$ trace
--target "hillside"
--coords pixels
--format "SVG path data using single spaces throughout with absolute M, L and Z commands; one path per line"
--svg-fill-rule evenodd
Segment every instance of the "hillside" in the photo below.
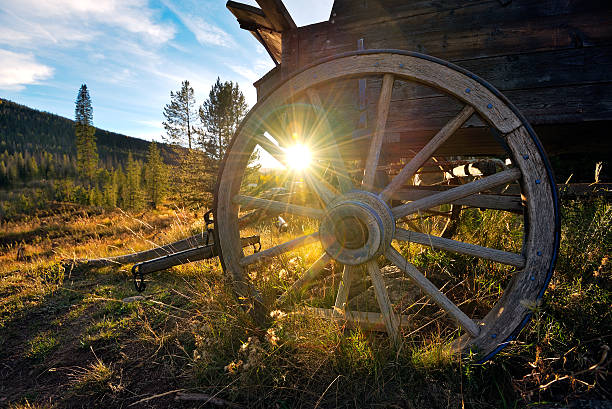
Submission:
M 60 157 L 65 154 L 73 158 L 76 153 L 74 127 L 74 121 L 64 117 L 30 108 L 14 102 L 0 98 L 0 152 L 6 151 L 10 154 L 21 152 L 35 153 L 43 151 Z M 148 141 L 96 128 L 96 136 L 100 160 L 107 167 L 113 167 L 125 161 L 130 150 L 136 159 L 144 160 L 149 145 Z M 167 145 L 159 144 L 166 163 L 175 162 L 175 155 Z

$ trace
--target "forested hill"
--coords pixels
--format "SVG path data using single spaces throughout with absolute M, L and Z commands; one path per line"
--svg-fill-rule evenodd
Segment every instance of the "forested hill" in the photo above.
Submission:
M 10 154 L 22 152 L 29 152 L 33 154 L 41 152 L 48 152 L 59 158 L 65 153 L 72 158 L 76 155 L 74 121 L 51 113 L 40 111 L 0 98 L 0 153 L 6 151 Z M 144 160 L 150 143 L 144 140 L 96 128 L 95 133 L 100 161 L 108 169 L 116 168 L 117 165 L 125 163 L 129 151 L 131 151 L 135 159 Z M 160 144 L 160 149 L 166 163 L 175 163 L 175 155 L 165 144 Z

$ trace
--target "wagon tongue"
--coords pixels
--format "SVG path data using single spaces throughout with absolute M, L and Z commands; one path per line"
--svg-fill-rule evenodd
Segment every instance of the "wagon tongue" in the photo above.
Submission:
M 213 242 L 208 244 L 199 246 L 189 249 L 135 264 L 132 268 L 132 273 L 135 287 L 138 292 L 144 291 L 146 287 L 144 276 L 151 273 L 167 269 L 174 266 L 216 257 L 218 254 L 217 246 Z M 253 246 L 256 252 L 261 248 L 260 235 L 255 235 L 241 238 L 242 247 Z M 212 237 L 212 229 L 208 229 L 208 237 Z

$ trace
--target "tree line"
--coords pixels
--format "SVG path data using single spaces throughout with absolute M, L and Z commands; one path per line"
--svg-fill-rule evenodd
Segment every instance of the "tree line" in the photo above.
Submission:
M 113 169 L 105 169 L 100 166 L 95 131 L 93 124 L 93 110 L 89 93 L 86 84 L 82 84 L 76 99 L 74 128 L 76 149 L 77 185 L 77 193 L 85 191 L 87 195 L 78 194 L 74 199 L 82 201 L 93 205 L 113 207 L 117 206 L 128 209 L 137 210 L 147 206 L 155 208 L 161 204 L 166 196 L 167 189 L 168 169 L 161 157 L 159 148 L 155 142 L 150 143 L 145 162 L 135 159 L 129 150 L 125 166 L 118 166 Z
M 56 160 L 61 160 L 64 154 L 76 161 L 75 125 L 73 120 L 46 112 L 41 111 L 0 98 L 0 152 L 6 151 L 10 154 L 29 152 L 33 155 L 40 152 L 46 152 L 52 154 Z M 149 142 L 144 140 L 101 129 L 96 127 L 95 132 L 100 165 L 109 169 L 125 164 L 129 152 L 131 151 L 134 157 L 144 161 L 149 147 Z M 176 164 L 176 153 L 164 145 L 159 147 L 162 156 L 167 163 Z
M 5 100 L 0 100 L 0 111 L 9 113 L 0 120 L 0 162 L 0 188 L 10 189 L 4 194 L 14 198 L 0 203 L 0 217 L 28 208 L 44 206 L 45 200 L 65 201 L 100 206 L 137 210 L 149 207 L 154 208 L 169 200 L 178 205 L 191 207 L 210 206 L 218 168 L 231 137 L 247 109 L 246 102 L 236 83 L 217 80 L 210 90 L 209 96 L 198 108 L 195 103 L 194 92 L 188 81 L 184 81 L 178 91 L 170 93 L 170 103 L 163 108 L 165 134 L 162 138 L 167 144 L 148 143 L 145 155 L 139 143 L 112 142 L 121 149 L 109 147 L 107 135 L 119 135 L 96 129 L 93 123 L 93 105 L 86 84 L 80 86 L 75 103 L 75 121 L 34 110 Z M 65 134 L 67 123 L 72 127 L 70 139 Z M 39 134 L 32 136 L 32 130 L 27 127 L 28 121 Z M 29 188 L 32 198 L 27 198 Z M 133 153 L 130 146 L 137 147 Z M 121 135 L 123 139 L 132 139 Z

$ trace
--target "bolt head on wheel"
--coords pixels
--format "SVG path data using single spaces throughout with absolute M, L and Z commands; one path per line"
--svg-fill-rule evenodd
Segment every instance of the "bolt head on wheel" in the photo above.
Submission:
M 328 206 L 320 226 L 320 236 L 323 247 L 329 256 L 343 264 L 352 265 L 360 265 L 383 253 L 389 247 L 394 234 L 395 228 L 394 220 L 390 209 L 379 197 L 371 193 L 363 191 L 351 191 L 333 200 Z

